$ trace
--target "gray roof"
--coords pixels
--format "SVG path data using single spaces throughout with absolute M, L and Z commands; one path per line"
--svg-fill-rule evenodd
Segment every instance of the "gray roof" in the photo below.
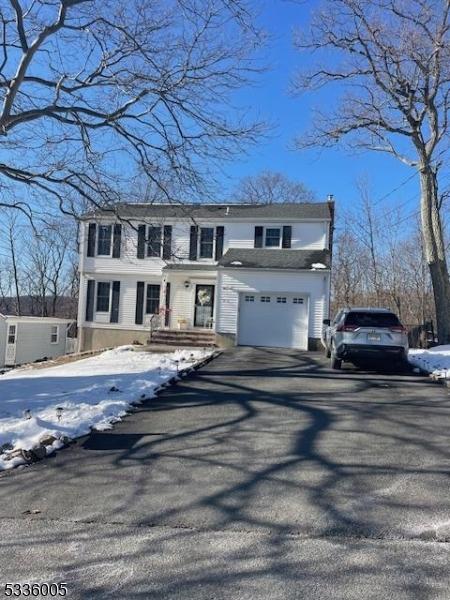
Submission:
M 162 270 L 181 271 L 189 271 L 193 270 L 200 271 L 217 271 L 217 264 L 181 263 L 172 263 L 164 266 Z
M 329 250 L 303 250 L 281 249 L 261 249 L 229 249 L 219 261 L 219 265 L 226 267 L 239 268 L 243 269 L 248 268 L 265 268 L 311 270 L 314 264 L 322 264 L 329 268 L 330 266 L 330 254 Z
M 287 219 L 332 219 L 333 202 L 320 202 L 315 203 L 252 204 L 246 204 L 159 204 L 121 203 L 106 209 L 100 209 L 84 215 L 85 219 L 100 216 L 116 215 L 122 218 L 135 219 L 154 219 L 175 218 L 200 219 L 204 218 L 219 219 L 250 218 L 255 220 L 268 218 Z

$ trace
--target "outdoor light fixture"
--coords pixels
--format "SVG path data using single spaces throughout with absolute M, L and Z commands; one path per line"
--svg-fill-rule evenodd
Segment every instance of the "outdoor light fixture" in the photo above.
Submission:
M 187 280 L 184 283 L 184 285 L 186 289 L 190 287 L 190 282 L 191 281 Z
M 56 410 L 56 415 L 59 423 L 61 420 L 63 412 L 63 408 L 61 407 L 57 407 Z

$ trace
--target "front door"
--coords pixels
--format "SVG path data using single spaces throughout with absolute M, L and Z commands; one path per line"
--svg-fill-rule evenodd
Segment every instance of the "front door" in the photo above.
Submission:
M 214 285 L 209 285 L 197 284 L 195 291 L 195 302 L 194 325 L 195 327 L 212 328 L 213 313 L 214 307 Z
M 5 366 L 11 366 L 15 365 L 16 357 L 16 352 L 17 330 L 17 324 L 9 324 L 7 334 L 7 340 L 5 356 Z

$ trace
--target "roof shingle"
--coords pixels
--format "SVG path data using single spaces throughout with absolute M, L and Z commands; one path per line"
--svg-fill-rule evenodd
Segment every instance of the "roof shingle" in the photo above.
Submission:
M 314 267 L 314 265 L 324 265 L 328 270 L 330 267 L 330 254 L 329 250 L 303 250 L 281 249 L 232 249 L 228 250 L 220 260 L 219 265 L 225 267 L 239 268 L 243 269 L 248 268 L 264 268 L 310 270 L 320 270 L 320 267 Z

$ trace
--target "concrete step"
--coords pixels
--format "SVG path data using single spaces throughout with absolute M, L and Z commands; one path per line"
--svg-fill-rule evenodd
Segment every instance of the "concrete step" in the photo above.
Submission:
M 200 347 L 209 346 L 214 346 L 216 339 L 215 333 L 211 331 L 193 330 L 158 330 L 153 332 L 152 337 L 152 344 L 161 344 L 179 346 L 179 345 Z

